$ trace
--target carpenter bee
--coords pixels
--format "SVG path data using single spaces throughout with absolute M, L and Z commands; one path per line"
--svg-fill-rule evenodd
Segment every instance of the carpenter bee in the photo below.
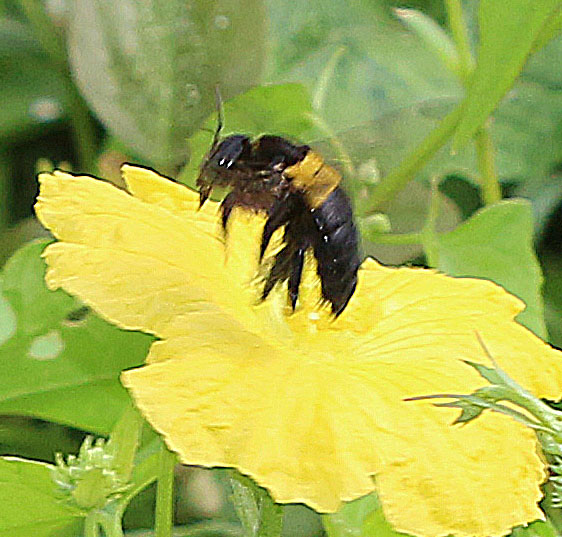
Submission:
M 340 186 L 341 176 L 336 169 L 326 164 L 321 156 L 306 145 L 296 145 L 282 137 L 271 135 L 263 135 L 252 141 L 247 135 L 235 134 L 221 140 L 222 117 L 219 105 L 218 123 L 210 153 L 202 164 L 198 181 L 201 207 L 210 195 L 214 187 L 227 187 L 231 190 L 221 203 L 222 223 L 225 232 L 229 217 L 234 207 L 243 207 L 267 214 L 260 247 L 260 262 L 275 231 L 284 225 L 284 248 L 276 255 L 265 281 L 261 297 L 265 299 L 277 283 L 287 281 L 291 307 L 296 308 L 306 250 L 311 248 L 317 262 L 317 272 L 320 279 L 323 299 L 330 303 L 332 312 L 337 318 L 346 307 L 356 287 L 358 269 L 360 265 L 358 233 L 354 223 L 350 200 Z

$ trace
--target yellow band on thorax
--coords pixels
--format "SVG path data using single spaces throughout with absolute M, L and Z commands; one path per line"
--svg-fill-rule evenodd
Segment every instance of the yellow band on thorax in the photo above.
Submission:
M 310 151 L 306 154 L 305 158 L 294 165 L 286 168 L 284 173 L 291 181 L 292 186 L 303 193 L 308 204 L 312 208 L 319 208 L 341 182 L 341 176 L 336 169 L 326 164 L 320 154 Z

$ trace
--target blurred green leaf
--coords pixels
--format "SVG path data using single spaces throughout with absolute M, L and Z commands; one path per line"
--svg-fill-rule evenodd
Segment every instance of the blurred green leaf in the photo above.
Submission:
M 282 85 L 262 86 L 250 90 L 224 104 L 224 125 L 222 136 L 237 132 L 255 136 L 265 133 L 284 135 L 294 139 L 310 138 L 313 125 L 311 117 L 312 109 L 309 95 L 306 89 L 298 84 L 286 84 Z M 178 180 L 190 186 L 194 186 L 201 163 L 210 149 L 217 123 L 216 113 L 210 116 L 201 128 L 189 141 L 190 153 L 191 157 L 189 163 L 181 172 Z
M 46 333 L 51 327 L 64 320 L 67 314 L 80 306 L 79 302 L 63 292 L 52 292 L 47 289 L 43 281 L 45 269 L 44 263 L 39 256 L 48 242 L 47 240 L 41 240 L 29 244 L 20 249 L 4 266 L 2 292 L 8 301 L 16 316 L 18 334 L 34 336 Z
M 284 2 L 271 2 L 269 8 L 272 20 L 272 41 L 268 80 L 291 79 L 304 83 L 314 95 L 321 90 L 325 107 L 316 111 L 328 128 L 318 135 L 321 126 L 300 139 L 315 146 L 315 138 L 333 138 L 334 134 L 352 158 L 356 170 L 366 162 L 375 160 L 381 176 L 385 177 L 417 147 L 462 98 L 462 90 L 456 78 L 443 66 L 426 40 L 403 28 L 375 3 L 368 6 L 355 4 L 327 10 L 316 2 L 288 8 Z M 556 148 L 562 144 L 556 131 L 561 99 L 555 91 L 527 79 L 497 112 L 492 134 L 496 147 L 499 172 L 501 179 L 523 183 L 534 178 L 539 181 L 548 174 L 559 154 Z M 446 143 L 421 171 L 418 166 L 406 179 L 410 180 L 414 175 L 427 179 L 452 173 L 460 174 L 477 184 L 478 172 L 473 147 L 468 145 L 453 155 Z M 192 160 L 181 176 L 181 181 L 193 186 L 199 165 L 210 145 L 211 133 L 198 132 L 191 140 Z M 250 124 L 241 117 L 233 130 L 253 134 Z M 279 131 L 274 123 L 263 122 L 259 133 Z M 351 193 L 358 193 L 353 176 L 346 178 Z M 327 83 L 321 81 L 328 65 L 334 68 Z M 206 128 L 213 131 L 215 123 L 206 122 Z M 249 106 L 243 113 L 256 115 Z M 454 132 L 454 122 L 444 140 Z M 323 153 L 328 156 L 334 151 L 323 149 Z M 227 110 L 226 119 L 230 120 L 231 112 Z M 335 51 L 337 62 L 332 66 Z M 367 206 L 367 212 L 375 208 Z
M 550 338 L 549 342 L 562 349 L 562 260 L 558 249 L 552 252 L 544 253 L 541 257 L 541 264 L 543 268 L 545 276 L 544 292 L 545 308 L 545 318 Z
M 322 516 L 324 527 L 328 537 L 394 537 L 404 536 L 408 535 L 394 531 L 384 516 L 379 502 L 375 494 L 370 494 L 352 502 L 346 504 L 336 513 Z
M 522 78 L 527 81 L 535 82 L 551 89 L 558 89 L 562 88 L 562 70 L 558 68 L 562 61 L 562 35 L 551 41 L 540 50 L 532 55 L 529 59 L 522 74 Z
M 30 136 L 40 132 L 44 134 L 48 127 L 55 125 L 65 118 L 68 105 L 68 97 L 62 77 L 43 58 L 33 55 L 19 56 L 15 55 L 8 59 L 0 58 L 0 70 L 2 74 L 2 84 L 0 84 L 0 100 L 3 104 L 0 108 L 0 145 L 17 143 Z
M 38 53 L 39 49 L 38 45 L 34 38 L 32 33 L 25 24 L 12 18 L 4 17 L 0 16 L 0 59 L 4 60 L 15 55 L 30 53 Z
M 10 455 L 48 462 L 54 462 L 54 455 L 58 452 L 70 453 L 78 451 L 83 435 L 80 431 L 64 426 L 36 419 L 31 419 L 25 416 L 9 416 L 3 415 L 0 419 L 0 453 L 6 456 Z
M 11 219 L 10 210 L 10 201 L 9 197 L 10 191 L 11 167 L 11 160 L 7 151 L 0 149 L 0 263 L 2 262 L 3 244 L 3 239 L 4 229 Z
M 496 162 L 501 178 L 521 184 L 530 183 L 543 184 L 554 168 L 562 159 L 562 139 L 560 132 L 562 121 L 562 92 L 543 86 L 531 81 L 521 80 L 514 87 L 495 113 L 491 131 L 496 148 Z
M 54 484 L 51 478 L 51 472 L 52 466 L 48 464 L 13 458 L 0 458 L 0 534 L 11 537 L 67 537 L 80 535 L 80 530 L 82 515 L 80 511 L 62 502 L 56 494 Z
M 29 26 L 13 18 L 0 17 L 0 70 L 2 74 L 2 84 L 0 84 L 0 99 L 2 103 L 0 110 L 0 145 L 17 143 L 30 136 L 45 132 L 50 126 L 60 124 L 61 120 L 66 119 L 70 102 L 68 88 L 62 75 L 46 57 L 41 47 Z
M 396 9 L 395 13 L 398 18 L 421 39 L 426 46 L 435 54 L 448 69 L 458 77 L 462 79 L 463 73 L 458 52 L 454 43 L 448 34 L 440 25 L 427 15 L 421 11 L 410 9 Z
M 407 29 L 378 2 L 342 3 L 331 3 L 329 7 L 320 0 L 304 3 L 296 3 L 284 0 L 270 3 L 272 41 L 270 63 L 266 80 L 273 82 L 280 80 L 300 82 L 306 85 L 313 95 L 318 91 L 323 72 L 336 51 L 343 50 L 325 93 L 324 107 L 317 112 L 335 132 L 378 119 L 386 114 L 418 104 L 427 104 L 440 99 L 461 99 L 462 89 L 455 76 L 438 59 L 425 41 Z
M 47 241 L 41 241 L 26 245 L 14 255 L 5 267 L 2 291 L 5 300 L 3 314 L 0 318 L 0 334 L 4 334 L 0 352 L 0 413 L 34 416 L 103 434 L 109 433 L 128 400 L 128 395 L 117 379 L 122 370 L 142 363 L 152 339 L 147 335 L 119 330 L 83 308 L 82 304 L 61 291 L 52 292 L 46 289 L 44 282 L 45 264 L 39 257 Z
M 560 5 L 560 0 L 513 0 L 508 4 L 494 0 L 481 0 L 479 10 L 479 23 L 480 35 L 476 68 L 471 78 L 466 99 L 463 106 L 463 116 L 454 137 L 454 147 L 459 148 L 469 141 L 493 111 L 517 78 L 536 41 L 540 37 L 546 22 Z
M 438 269 L 453 276 L 469 276 L 490 279 L 524 301 L 527 307 L 518 317 L 519 321 L 545 340 L 547 335 L 543 315 L 543 303 L 541 291 L 542 273 L 533 249 L 533 226 L 531 205 L 527 200 L 511 199 L 484 208 L 452 232 L 437 236 L 439 255 Z
M 35 217 L 30 217 L 20 220 L 14 225 L 12 225 L 0 233 L 0 266 L 3 266 L 11 255 L 24 244 L 32 240 L 49 237 L 49 232 L 44 229 Z M 7 211 L 11 208 L 13 201 L 9 195 L 6 201 Z M 9 182 L 11 175 L 4 178 L 0 178 Z M 0 174 L 3 170 L 1 168 L 2 163 L 0 154 Z M 9 184 L 4 187 L 9 190 Z M 6 218 L 12 215 L 8 214 L 7 213 Z
M 242 3 L 232 0 L 197 0 L 190 2 L 171 0 L 164 2 L 135 2 L 128 0 L 117 3 L 110 0 L 78 0 L 74 2 L 69 31 L 69 52 L 72 69 L 78 85 L 95 112 L 112 133 L 120 137 L 135 153 L 161 167 L 170 169 L 186 160 L 185 141 L 214 107 L 214 88 L 218 83 L 226 99 L 244 91 L 260 78 L 265 51 L 265 13 L 261 0 L 250 0 Z
M 446 141 L 454 129 L 454 125 L 445 133 L 443 146 L 434 151 L 434 146 L 426 145 L 437 128 L 441 128 L 440 120 L 451 111 L 457 102 L 454 98 L 437 98 L 432 102 L 422 103 L 386 114 L 377 120 L 337 134 L 338 139 L 345 147 L 356 169 L 360 168 L 365 161 L 375 160 L 381 176 L 381 188 L 395 174 L 398 166 L 404 171 L 404 164 L 409 162 L 404 179 L 406 183 L 415 176 L 424 179 L 452 174 L 462 175 L 473 184 L 478 185 L 478 171 L 473 144 L 467 144 L 455 153 L 451 152 L 451 143 Z M 495 113 L 491 133 L 495 148 L 495 158 L 500 178 L 504 182 L 517 183 L 518 188 L 529 188 L 527 194 L 542 195 L 541 187 L 562 159 L 562 93 L 556 87 L 550 88 L 529 76 L 518 82 Z M 414 157 L 413 150 L 421 147 L 427 148 Z M 526 186 L 535 183 L 536 189 Z M 381 189 L 376 185 L 375 192 Z
M 430 188 L 420 182 L 410 182 L 403 190 L 398 193 L 392 201 L 381 206 L 381 210 L 387 215 L 390 220 L 392 233 L 408 233 L 419 232 L 423 227 L 427 219 L 428 208 L 431 195 Z M 370 255 L 384 264 L 398 265 L 423 254 L 422 244 L 393 245 L 377 243 L 377 237 L 371 240 L 367 234 L 363 239 L 363 247 L 365 255 Z M 440 198 L 439 204 L 440 208 L 436 229 L 441 232 L 450 231 L 461 221 L 460 212 L 454 202 L 444 195 L 439 194 Z
M 544 26 L 540 35 L 534 44 L 532 52 L 536 52 L 546 45 L 562 31 L 562 8 L 559 6 L 555 12 L 549 17 Z

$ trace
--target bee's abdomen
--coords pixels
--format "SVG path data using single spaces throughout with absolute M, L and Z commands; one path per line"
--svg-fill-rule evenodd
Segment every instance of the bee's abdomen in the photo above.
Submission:
M 312 244 L 317 263 L 317 269 L 321 282 L 323 298 L 331 303 L 333 313 L 337 316 L 344 310 L 355 289 L 357 282 L 357 272 L 360 265 L 358 233 L 354 223 L 350 201 L 344 191 L 338 186 L 320 207 L 312 209 L 311 213 L 316 227 Z
M 341 181 L 341 175 L 336 169 L 326 164 L 321 155 L 313 151 L 308 151 L 305 157 L 295 164 L 286 168 L 284 173 L 291 181 L 292 186 L 304 196 L 309 207 L 318 208 L 324 203 L 338 186 Z

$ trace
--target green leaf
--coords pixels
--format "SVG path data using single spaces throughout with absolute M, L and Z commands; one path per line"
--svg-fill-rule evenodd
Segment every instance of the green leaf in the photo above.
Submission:
M 562 110 L 562 95 L 560 91 L 523 76 L 515 85 L 494 114 L 491 132 L 496 150 L 495 161 L 502 179 L 526 185 L 529 190 L 536 186 L 536 190 L 541 191 L 552 172 L 562 159 L 562 140 L 559 133 Z
M 27 25 L 13 18 L 0 16 L 0 57 L 4 61 L 15 54 L 21 54 L 32 53 L 37 54 L 40 50 L 38 44 L 33 37 L 32 33 Z
M 522 74 L 522 78 L 529 80 L 554 89 L 558 87 L 562 84 L 562 72 L 557 67 L 562 60 L 562 35 L 559 36 L 547 43 L 543 48 L 532 55 L 529 59 Z
M 394 531 L 384 516 L 381 506 L 376 495 L 372 493 L 357 500 L 347 503 L 336 513 L 322 516 L 324 527 L 328 537 L 392 537 L 404 536 L 408 535 Z
M 44 283 L 45 266 L 40 255 L 47 242 L 40 241 L 26 245 L 13 256 L 4 269 L 1 293 L 3 297 L 0 321 L 0 334 L 3 340 L 0 346 L 0 413 L 34 416 L 103 434 L 108 433 L 128 402 L 129 396 L 119 382 L 119 375 L 122 370 L 142 363 L 152 341 L 151 337 L 138 333 L 122 331 L 97 317 L 79 302 L 62 291 L 49 292 Z
M 539 520 L 532 523 L 525 527 L 520 527 L 514 528 L 511 534 L 512 537 L 558 537 L 559 533 L 557 532 L 555 528 L 548 520 L 544 521 Z
M 248 478 L 244 476 L 232 474 L 230 481 L 232 492 L 231 498 L 237 515 L 244 530 L 245 537 L 253 537 L 257 536 L 260 524 L 260 514 L 259 510 L 257 486 Z
M 543 268 L 545 276 L 544 294 L 545 300 L 545 316 L 550 338 L 549 342 L 562 349 L 562 324 L 560 321 L 562 318 L 562 259 L 557 251 L 551 251 L 547 255 L 543 254 L 541 258 L 541 264 Z
M 454 420 L 453 425 L 459 424 L 463 424 L 467 423 L 480 416 L 483 412 L 485 410 L 484 407 L 479 407 L 461 399 L 461 400 L 454 402 L 456 403 L 440 404 L 435 406 L 450 407 L 456 407 L 461 409 L 461 414 Z
M 459 148 L 471 139 L 477 130 L 482 126 L 512 85 L 520 73 L 527 58 L 543 31 L 544 26 L 560 4 L 560 0 L 513 0 L 508 4 L 494 0 L 480 0 L 479 21 L 480 35 L 477 66 L 471 78 L 467 96 L 463 106 L 463 115 L 454 138 L 454 148 Z
M 562 8 L 558 7 L 557 11 L 550 16 L 544 26 L 540 35 L 534 45 L 532 52 L 535 52 L 539 50 L 547 44 L 554 38 L 559 35 L 562 30 Z
M 0 535 L 5 535 L 11 537 L 67 537 L 80 535 L 81 520 L 83 515 L 80 511 L 64 503 L 56 493 L 56 489 L 51 477 L 52 465 L 15 458 L 0 458 Z
M 4 267 L 2 291 L 17 315 L 17 333 L 24 335 L 35 336 L 46 333 L 49 328 L 65 319 L 66 314 L 82 305 L 73 298 L 63 292 L 52 292 L 47 289 L 43 282 L 45 267 L 40 255 L 48 241 L 40 240 L 26 245 L 13 255 Z
M 214 108 L 214 88 L 217 83 L 225 97 L 229 98 L 252 86 L 260 77 L 265 54 L 265 14 L 262 0 L 249 0 L 242 3 L 233 0 L 195 1 L 170 0 L 166 2 L 124 2 L 79 0 L 72 3 L 73 11 L 69 31 L 69 55 L 74 76 L 86 99 L 103 123 L 138 155 L 161 167 L 171 168 L 185 161 L 186 153 L 185 141 Z
M 456 77 L 442 64 L 426 41 L 403 26 L 396 18 L 389 16 L 379 2 L 332 3 L 329 10 L 321 0 L 299 3 L 284 0 L 270 3 L 272 26 L 271 62 L 266 79 L 270 83 L 280 79 L 304 83 L 314 96 L 317 91 L 325 91 L 324 106 L 317 112 L 333 130 L 338 131 L 379 119 L 386 114 L 415 105 L 426 104 L 445 98 L 462 98 L 462 88 Z M 326 90 L 322 88 L 322 75 L 335 52 L 343 49 Z
M 495 368 L 486 366 L 485 365 L 466 360 L 463 361 L 472 367 L 485 379 L 491 384 L 500 386 L 504 384 L 503 378 Z
M 543 317 L 543 304 L 541 292 L 542 273 L 534 252 L 532 240 L 533 225 L 531 204 L 526 200 L 512 199 L 484 208 L 452 232 L 438 236 L 439 259 L 438 268 L 448 274 L 455 276 L 469 276 L 490 279 L 524 301 L 527 307 L 518 317 L 518 320 L 542 338 L 546 338 L 546 330 Z
M 245 537 L 279 537 L 283 522 L 283 508 L 280 504 L 276 504 L 266 490 L 258 486 L 254 481 L 235 470 L 230 471 L 230 481 L 232 493 L 231 497 L 235 510 L 244 530 Z
M 229 101 L 224 104 L 224 125 L 222 136 L 226 136 L 235 132 L 255 136 L 265 133 L 279 134 L 295 139 L 309 138 L 313 125 L 311 118 L 312 110 L 310 98 L 306 89 L 298 84 L 281 84 L 283 85 L 261 86 L 250 90 Z M 189 140 L 190 154 L 190 162 L 181 172 L 178 180 L 190 186 L 194 186 L 199 172 L 200 165 L 211 146 L 217 123 L 216 113 L 213 113 L 206 121 L 201 129 Z

